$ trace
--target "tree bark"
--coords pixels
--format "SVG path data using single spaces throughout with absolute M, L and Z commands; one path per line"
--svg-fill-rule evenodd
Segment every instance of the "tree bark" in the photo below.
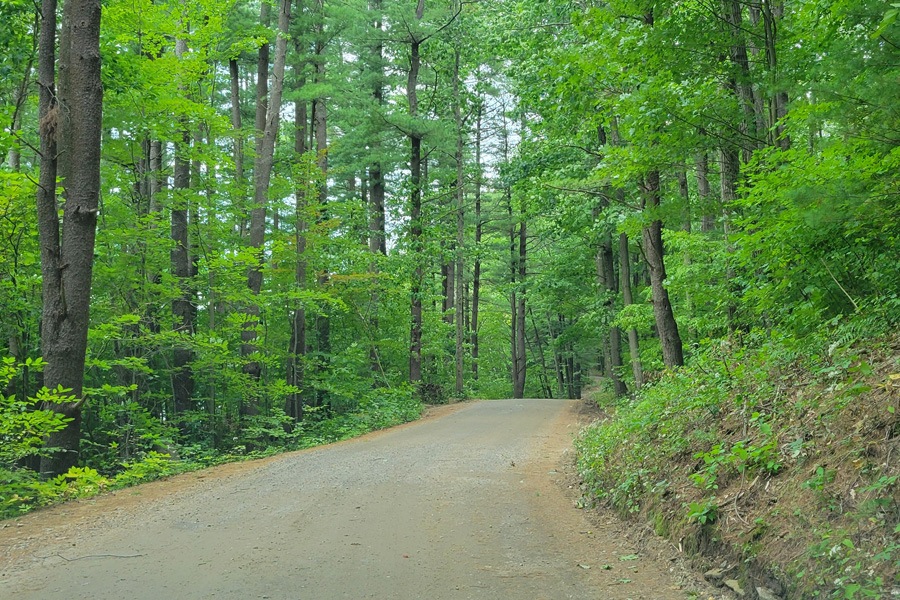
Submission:
M 525 389 L 527 364 L 526 355 L 526 321 L 525 317 L 526 303 L 526 293 L 524 287 L 521 287 L 517 298 L 516 341 L 517 359 L 516 363 L 517 367 L 516 376 L 514 382 L 514 398 L 523 398 Z M 527 244 L 527 227 L 525 218 L 523 214 L 519 226 L 518 239 L 519 243 L 517 264 L 518 268 L 518 282 L 520 286 L 524 286 L 527 276 L 526 260 Z
M 550 387 L 549 378 L 547 375 L 548 367 L 541 337 L 533 312 L 529 305 L 528 312 L 531 319 L 535 338 L 535 343 L 541 363 L 542 369 L 540 376 L 542 387 L 547 398 L 553 398 L 552 388 Z
M 41 14 L 35 14 L 32 32 L 32 50 L 24 67 L 22 79 L 18 86 L 13 104 L 13 112 L 9 130 L 11 134 L 17 132 L 21 126 L 22 113 L 27 99 L 28 99 L 35 56 L 35 51 L 39 44 L 39 34 L 41 18 Z M 10 171 L 19 172 L 21 168 L 21 154 L 18 146 L 13 144 L 8 151 L 7 158 Z
M 170 257 L 172 272 L 177 279 L 180 295 L 172 301 L 172 310 L 174 318 L 174 331 L 182 338 L 174 349 L 172 378 L 174 409 L 175 414 L 180 414 L 190 410 L 194 386 L 193 374 L 190 365 L 192 358 L 189 339 L 193 332 L 194 324 L 191 291 L 191 267 L 189 253 L 188 215 L 189 209 L 189 190 L 191 186 L 191 136 L 187 119 L 180 118 L 180 142 L 176 143 L 173 184 L 174 194 L 174 202 L 171 211 L 171 237 L 173 244 Z M 175 55 L 181 59 L 188 50 L 187 42 L 183 39 L 176 39 Z M 181 91 L 187 95 L 187 89 L 182 87 Z
M 785 132 L 783 120 L 787 113 L 788 95 L 781 87 L 779 79 L 776 45 L 778 21 L 781 17 L 783 12 L 783 4 L 779 2 L 773 11 L 772 0 L 761 0 L 760 5 L 764 26 L 765 54 L 770 81 L 769 86 L 772 91 L 772 95 L 769 101 L 768 123 L 770 134 L 770 143 L 774 146 L 789 151 L 791 144 L 790 138 Z
M 753 86 L 743 27 L 742 6 L 738 0 L 723 0 L 723 21 L 727 24 L 731 38 L 731 43 L 729 47 L 729 57 L 734 69 L 734 79 L 736 96 L 744 113 L 744 120 L 741 129 L 749 138 L 743 146 L 745 151 L 745 160 L 749 160 L 750 153 L 757 148 L 761 147 L 762 136 L 766 130 L 766 121 L 761 109 L 763 104 L 758 99 L 758 94 Z
M 518 335 L 517 337 L 518 325 L 517 278 L 518 271 L 517 266 L 517 238 L 511 199 L 511 192 L 508 186 L 505 191 L 507 208 L 508 228 L 509 273 L 510 293 L 509 301 L 510 315 L 510 381 L 512 385 L 514 398 L 518 397 L 516 393 L 519 369 Z
M 303 416 L 302 392 L 304 373 L 304 359 L 306 352 L 306 315 L 302 302 L 298 302 L 292 313 L 291 326 L 291 336 L 289 344 L 287 372 L 287 384 L 297 389 L 289 393 L 286 399 L 285 413 L 296 421 L 300 421 Z M 298 291 L 306 289 L 307 267 L 305 255 L 307 240 L 306 189 L 302 186 L 295 191 L 295 248 L 296 252 L 295 285 Z M 294 152 L 298 159 L 306 153 L 307 127 L 308 119 L 306 102 L 297 100 L 295 104 Z M 301 79 L 298 86 L 302 89 L 304 84 Z
M 370 196 L 371 200 L 370 211 L 370 233 L 369 244 L 371 252 L 386 255 L 385 185 L 380 157 L 370 165 Z M 372 96 L 379 110 L 384 106 L 384 47 L 381 38 L 383 30 L 383 18 L 381 12 L 382 0 L 373 0 L 372 9 L 376 12 L 374 25 L 376 41 L 373 47 L 373 60 L 376 73 Z M 380 151 L 380 143 L 376 143 L 375 150 Z
M 421 147 L 422 137 L 418 132 L 413 131 L 409 134 L 410 148 L 411 191 L 410 204 L 410 240 L 409 249 L 415 265 L 411 283 L 411 293 L 410 312 L 411 318 L 410 337 L 409 382 L 415 385 L 422 381 L 422 331 L 423 317 L 421 291 L 423 275 L 422 258 L 422 211 L 421 198 L 422 158 Z M 414 120 L 418 115 L 418 102 L 417 91 L 418 77 L 421 64 L 420 47 L 422 41 L 413 34 L 410 43 L 410 65 L 406 89 L 410 115 Z M 419 0 L 415 13 L 416 20 L 420 22 L 424 14 L 424 0 Z
M 479 310 L 481 279 L 481 268 L 480 249 L 482 238 L 481 202 L 482 182 L 481 150 L 482 146 L 482 125 L 483 103 L 479 100 L 476 119 L 475 196 L 475 242 L 474 251 L 475 257 L 473 271 L 473 284 L 471 318 L 472 370 L 472 379 L 478 381 L 479 337 Z
M 67 2 L 60 46 L 60 69 L 66 71 L 66 86 L 60 86 L 59 95 L 65 117 L 60 116 L 60 108 L 54 101 L 54 76 L 55 0 L 45 0 L 42 4 L 42 26 L 39 55 L 41 155 L 40 182 L 37 199 L 43 283 L 42 350 L 45 361 L 44 385 L 52 390 L 63 389 L 70 400 L 44 406 L 72 419 L 64 429 L 49 436 L 46 446 L 52 453 L 42 458 L 41 471 L 45 477 L 59 474 L 76 465 L 79 450 L 84 369 L 88 331 L 93 259 L 100 186 L 100 154 L 102 115 L 102 94 L 100 44 L 101 4 L 99 0 L 73 0 Z M 63 187 L 66 195 L 61 236 L 55 196 L 57 149 L 78 160 L 69 160 Z M 64 136 L 57 138 L 58 129 L 64 119 L 67 123 Z M 56 139 L 62 140 L 62 148 L 56 148 Z
M 715 228 L 717 219 L 717 215 L 711 204 L 711 191 L 708 177 L 709 171 L 709 163 L 708 154 L 705 150 L 698 154 L 696 162 L 696 174 L 698 189 L 699 206 L 702 213 L 701 222 L 701 233 L 711 233 Z
M 248 287 L 252 295 L 258 296 L 262 286 L 263 249 L 265 240 L 265 225 L 268 199 L 268 192 L 274 160 L 274 152 L 280 120 L 280 114 L 283 90 L 288 31 L 290 23 L 290 0 L 282 0 L 278 17 L 278 30 L 272 76 L 271 96 L 268 100 L 268 44 L 260 47 L 258 64 L 256 124 L 257 130 L 257 144 L 254 168 L 254 206 L 251 213 L 250 244 L 256 255 L 255 262 L 248 271 Z M 253 304 L 246 309 L 249 318 L 242 331 L 242 355 L 248 357 L 256 351 L 257 328 L 260 316 L 259 305 Z M 249 359 L 242 370 L 255 381 L 259 380 L 261 372 L 260 362 Z M 261 20 L 265 25 L 268 21 L 268 5 L 264 2 L 261 9 Z M 248 407 L 251 412 L 254 407 Z
M 553 321 L 549 312 L 547 312 L 546 316 L 550 346 L 553 353 L 554 365 L 556 371 L 557 387 L 557 397 L 563 397 L 565 380 L 564 375 L 564 361 L 561 353 L 561 349 L 557 343 L 557 336 L 554 336 Z M 558 316 L 558 323 L 562 320 L 562 316 Z
M 732 252 L 733 248 L 728 240 L 730 229 L 730 221 L 728 215 L 729 209 L 737 198 L 737 189 L 740 170 L 740 158 L 737 148 L 729 146 L 723 146 L 720 150 L 721 167 L 720 174 L 720 188 L 723 216 L 723 229 L 726 240 L 726 253 Z M 737 329 L 736 316 L 737 306 L 733 298 L 729 298 L 727 308 L 728 325 L 733 333 Z M 729 291 L 733 293 L 733 283 L 735 276 L 733 266 L 729 263 L 725 274 L 728 285 Z
M 624 306 L 629 306 L 633 304 L 631 284 L 631 275 L 629 251 L 629 242 L 627 234 L 621 233 L 619 239 L 619 249 L 620 275 Z M 629 344 L 629 349 L 633 374 L 635 381 L 635 388 L 640 389 L 644 383 L 641 359 L 640 360 L 639 340 L 636 328 L 630 328 L 627 333 Z
M 681 231 L 690 234 L 692 230 L 692 215 L 687 174 L 685 170 L 679 170 L 677 173 L 680 194 L 683 205 Z M 688 289 L 684 295 L 684 311 L 690 319 L 694 316 L 692 295 Z M 683 262 L 686 267 L 692 265 L 692 258 L 690 252 L 686 250 L 683 254 Z M 693 332 L 689 326 L 686 332 L 689 338 L 693 336 Z
M 313 114 L 315 145 L 317 154 L 317 165 L 321 173 L 318 188 L 318 205 L 323 219 L 327 218 L 326 209 L 328 198 L 327 174 L 328 168 L 327 141 L 327 112 L 326 97 L 320 96 L 313 101 Z M 316 8 L 318 19 L 315 29 L 316 39 L 314 47 L 315 55 L 315 83 L 319 86 L 324 85 L 326 68 L 324 52 L 325 48 L 324 29 L 324 0 L 316 0 Z M 330 317 L 324 313 L 320 313 L 315 316 L 317 351 L 319 368 L 323 371 L 330 362 L 331 346 Z M 324 287 L 330 278 L 326 267 L 320 274 L 317 280 L 320 287 Z M 317 392 L 317 404 L 325 403 L 326 393 L 323 389 Z
M 244 160 L 244 136 L 242 130 L 242 120 L 240 98 L 239 66 L 236 59 L 230 59 L 229 63 L 232 127 L 234 132 L 233 151 L 233 159 L 235 170 L 235 213 L 238 217 L 238 231 L 240 236 L 244 237 L 246 224 L 244 201 L 245 197 Z
M 606 307 L 606 311 L 610 320 L 615 319 L 615 298 L 618 291 L 618 286 L 615 274 L 614 257 L 611 234 L 606 234 L 603 238 L 598 252 L 597 259 L 598 282 L 601 288 L 605 288 L 606 296 L 604 303 Z M 620 374 L 619 370 L 623 365 L 621 353 L 621 332 L 617 326 L 610 326 L 608 330 L 608 352 L 607 356 L 608 364 L 608 377 L 612 380 L 616 396 L 621 397 L 627 395 L 627 387 Z
M 665 287 L 666 274 L 662 236 L 662 222 L 657 218 L 642 229 L 642 238 L 646 263 L 649 267 L 654 315 L 661 342 L 664 364 L 670 368 L 680 366 L 684 363 L 682 342 L 674 316 L 667 289 Z M 643 203 L 656 210 L 660 205 L 660 186 L 659 173 L 654 171 L 647 174 L 641 184 L 641 190 L 644 196 Z
M 457 167 L 456 198 L 456 259 L 455 270 L 457 279 L 455 305 L 457 313 L 456 317 L 455 356 L 455 385 L 456 395 L 461 398 L 464 394 L 464 374 L 465 352 L 464 344 L 466 331 L 463 307 L 465 294 L 464 279 L 465 205 L 465 173 L 464 169 L 462 103 L 460 91 L 460 52 L 457 47 L 455 55 L 453 87 L 454 91 L 454 115 L 456 123 L 456 154 L 455 158 Z

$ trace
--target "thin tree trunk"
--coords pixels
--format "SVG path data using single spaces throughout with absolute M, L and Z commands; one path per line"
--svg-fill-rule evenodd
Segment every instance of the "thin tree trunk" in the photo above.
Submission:
M 287 395 L 285 413 L 299 422 L 303 416 L 302 390 L 303 385 L 304 357 L 306 353 L 306 316 L 303 304 L 298 302 L 292 313 L 287 372 L 287 383 L 296 389 Z M 296 198 L 295 213 L 295 241 L 296 253 L 295 284 L 298 291 L 306 288 L 307 266 L 305 257 L 307 224 L 306 207 L 306 189 L 302 186 L 294 192 Z M 308 120 L 306 102 L 298 100 L 295 104 L 295 154 L 298 159 L 306 153 L 307 127 Z M 299 85 L 302 90 L 304 83 L 301 79 Z
M 456 317 L 455 356 L 455 387 L 457 396 L 462 397 L 464 393 L 464 372 L 465 354 L 464 343 L 466 331 L 463 307 L 465 295 L 464 280 L 464 264 L 465 206 L 465 179 L 463 145 L 464 147 L 460 86 L 460 52 L 458 47 L 455 53 L 455 61 L 453 87 L 454 91 L 454 115 L 456 123 L 457 134 L 455 159 L 457 168 L 456 197 L 456 259 L 455 270 L 457 279 L 455 305 L 457 313 Z
M 24 105 L 28 98 L 36 50 L 39 43 L 39 34 L 41 15 L 35 14 L 32 32 L 32 51 L 26 62 L 22 79 L 17 89 L 13 105 L 13 113 L 9 130 L 11 134 L 17 132 L 21 126 L 21 121 Z M 14 172 L 19 172 L 21 167 L 21 154 L 17 145 L 12 145 L 8 151 L 7 160 L 10 170 Z
M 650 273 L 653 309 L 662 347 L 663 361 L 668 368 L 680 366 L 684 363 L 682 342 L 674 316 L 665 282 L 666 276 L 662 235 L 662 222 L 656 219 L 642 229 L 642 235 L 645 257 Z M 658 208 L 660 204 L 660 188 L 659 173 L 654 171 L 647 174 L 641 184 L 641 190 L 644 196 L 643 202 L 653 209 Z
M 442 319 L 445 323 L 454 324 L 455 294 L 455 244 L 442 242 L 443 251 L 441 255 L 442 295 Z M 456 198 L 456 191 L 450 197 L 450 204 L 447 208 L 449 214 L 455 217 L 455 209 L 452 208 Z
M 557 337 L 554 336 L 553 325 L 554 322 L 549 311 L 546 314 L 548 329 L 548 333 L 550 341 L 550 346 L 553 352 L 554 366 L 556 371 L 557 385 L 557 397 L 563 397 L 564 393 L 564 373 L 563 358 L 561 354 L 561 348 L 558 347 L 557 341 Z M 560 315 L 558 321 L 561 321 L 562 317 Z
M 514 398 L 523 398 L 526 381 L 526 369 L 527 365 L 526 356 L 525 330 L 526 324 L 525 318 L 526 300 L 526 293 L 524 287 L 521 287 L 518 293 L 516 311 L 517 315 L 515 332 L 517 357 L 516 364 L 517 368 L 514 383 Z M 518 270 L 518 285 L 523 286 L 527 278 L 526 263 L 527 239 L 526 232 L 526 222 L 523 214 L 519 227 L 518 239 L 519 243 L 517 264 Z
M 262 282 L 263 247 L 265 236 L 265 225 L 267 196 L 261 205 L 257 203 L 260 193 L 261 164 L 263 160 L 261 153 L 268 111 L 268 88 L 270 45 L 266 41 L 258 49 L 255 113 L 256 156 L 253 175 L 254 179 L 254 204 L 251 212 L 249 230 L 250 245 L 255 251 L 256 263 L 248 269 L 248 287 L 252 295 L 256 296 L 260 293 Z M 257 327 L 259 323 L 260 313 L 259 306 L 255 303 L 245 308 L 248 319 L 243 325 L 241 333 L 241 353 L 243 357 L 248 357 L 256 351 Z M 260 376 L 260 365 L 258 361 L 247 358 L 242 370 L 254 381 L 258 381 Z M 260 6 L 260 24 L 267 28 L 270 22 L 270 5 L 263 1 Z M 246 398 L 241 398 L 240 412 L 254 412 L 256 407 L 245 403 Z
M 382 150 L 380 141 L 375 141 L 374 148 L 377 158 L 371 164 L 369 169 L 370 185 L 369 224 L 369 249 L 372 254 L 385 256 L 387 252 L 386 245 L 385 186 L 380 154 Z M 374 62 L 375 80 L 372 96 L 377 106 L 377 110 L 382 110 L 384 103 L 384 63 L 382 35 L 383 29 L 382 0 L 373 0 L 370 8 L 376 12 L 374 23 L 376 41 L 373 47 L 372 57 Z M 379 329 L 380 298 L 379 291 L 379 281 L 377 277 L 373 281 L 373 289 L 370 295 L 370 329 L 375 337 Z M 370 369 L 377 382 L 377 375 L 383 372 L 374 338 L 369 353 Z M 378 261 L 373 258 L 369 271 L 375 276 L 379 273 Z
M 783 120 L 787 113 L 788 95 L 781 88 L 779 78 L 776 45 L 778 20 L 782 17 L 783 9 L 783 4 L 778 2 L 774 10 L 770 0 L 763 0 L 760 4 L 764 27 L 765 54 L 769 79 L 769 88 L 773 91 L 769 104 L 769 115 L 768 123 L 771 139 L 771 144 L 784 150 L 790 149 L 791 141 L 789 136 L 785 132 Z
M 370 250 L 374 253 L 388 254 L 386 248 L 385 187 L 380 156 L 381 147 L 380 143 L 376 143 L 374 150 L 379 156 L 372 164 L 370 168 L 371 187 Z M 374 24 L 376 42 L 373 47 L 373 57 L 376 74 L 372 95 L 379 111 L 384 105 L 384 48 L 382 39 L 383 29 L 382 0 L 372 0 L 372 9 L 376 12 Z
M 369 223 L 369 250 L 374 255 L 386 255 L 385 185 L 380 158 L 381 146 L 380 142 L 376 141 L 373 148 L 378 158 L 372 162 L 369 169 L 370 184 Z M 383 29 L 382 0 L 374 0 L 369 7 L 376 12 L 374 23 L 376 41 L 372 49 L 372 57 L 374 62 L 375 80 L 372 96 L 377 106 L 377 110 L 382 110 L 384 103 L 384 63 L 382 35 Z M 373 290 L 370 295 L 370 331 L 377 333 L 379 328 L 380 299 L 378 277 L 373 280 Z M 382 369 L 374 339 L 369 354 L 371 372 L 376 379 Z M 375 276 L 379 273 L 378 261 L 373 258 L 369 271 Z
M 575 369 L 574 348 L 570 341 L 566 346 L 567 355 L 565 359 L 566 382 L 567 392 L 567 398 L 572 399 L 576 398 L 575 373 Z
M 518 340 L 517 334 L 518 328 L 518 308 L 516 282 L 518 270 L 516 265 L 517 257 L 517 245 L 515 224 L 513 220 L 513 211 L 511 201 L 511 193 L 508 186 L 505 191 L 508 221 L 509 269 L 510 295 L 509 299 L 510 307 L 510 379 L 513 390 L 513 398 L 517 397 L 516 390 L 519 367 L 518 362 L 519 354 L 517 346 Z
M 327 108 L 325 96 L 314 99 L 313 115 L 315 143 L 317 155 L 317 165 L 321 173 L 318 188 L 318 202 L 323 219 L 327 218 L 326 209 L 328 198 L 327 176 L 328 166 L 327 143 Z M 315 28 L 316 33 L 315 50 L 315 83 L 319 86 L 324 85 L 326 68 L 324 53 L 325 48 L 324 31 L 324 0 L 316 0 L 316 10 L 319 18 Z M 320 367 L 323 371 L 330 361 L 331 347 L 330 317 L 326 314 L 320 313 L 315 317 L 318 358 Z M 318 278 L 318 285 L 323 288 L 329 278 L 326 266 Z M 325 402 L 326 393 L 322 390 L 317 393 L 317 403 L 321 405 Z
M 481 150 L 482 146 L 482 123 L 483 103 L 479 100 L 476 124 L 476 154 L 475 161 L 476 165 L 475 184 L 475 234 L 473 283 L 471 319 L 472 368 L 472 376 L 474 380 L 478 381 L 479 335 L 479 310 L 481 279 L 481 268 L 480 249 L 482 238 L 481 202 L 482 182 Z
M 720 151 L 721 168 L 720 173 L 720 188 L 723 216 L 723 227 L 726 240 L 726 253 L 731 253 L 733 249 L 728 239 L 730 231 L 730 221 L 728 215 L 729 209 L 737 198 L 737 188 L 740 169 L 740 160 L 738 150 L 733 147 L 722 147 Z M 730 329 L 733 333 L 737 329 L 736 316 L 737 307 L 734 298 L 730 296 L 727 307 L 727 315 Z M 733 293 L 735 273 L 730 261 L 726 269 L 726 280 L 728 284 L 729 292 Z
M 632 305 L 633 301 L 631 285 L 631 275 L 628 237 L 626 233 L 621 233 L 619 239 L 620 278 L 623 296 L 623 303 L 625 307 Z M 640 355 L 638 334 L 636 328 L 630 328 L 627 333 L 629 344 L 629 349 L 633 374 L 635 381 L 635 388 L 640 389 L 644 383 L 642 367 Z
M 541 362 L 542 370 L 541 379 L 543 388 L 547 398 L 553 398 L 553 393 L 549 383 L 549 377 L 547 376 L 548 368 L 546 356 L 538 327 L 531 307 L 529 305 L 528 310 L 529 315 L 531 318 L 535 339 L 535 343 L 537 347 L 539 357 Z
M 729 57 L 735 71 L 734 78 L 736 96 L 744 113 L 744 122 L 741 129 L 750 138 L 748 143 L 744 144 L 745 152 L 745 160 L 749 160 L 749 152 L 761 146 L 761 137 L 766 130 L 766 123 L 765 116 L 762 112 L 762 102 L 757 100 L 757 94 L 752 84 L 752 78 L 743 27 L 742 6 L 738 0 L 723 0 L 723 15 L 731 36 L 731 43 L 729 47 Z
M 692 215 L 689 192 L 687 173 L 683 170 L 679 170 L 677 173 L 680 194 L 683 205 L 681 230 L 686 233 L 690 234 L 692 230 Z M 689 290 L 684 293 L 684 311 L 689 318 L 694 316 L 692 296 Z M 692 263 L 692 258 L 690 252 L 686 250 L 683 254 L 683 261 L 684 265 L 689 267 Z M 693 332 L 690 326 L 687 330 L 689 338 L 693 336 Z
M 711 205 L 711 191 L 708 177 L 709 171 L 709 164 L 708 153 L 704 150 L 697 156 L 696 165 L 696 174 L 698 189 L 699 206 L 702 213 L 701 222 L 701 233 L 711 233 L 715 228 L 717 217 L 716 212 Z
M 235 170 L 235 178 L 234 183 L 236 188 L 234 205 L 236 214 L 239 220 L 239 234 L 242 238 L 245 233 L 246 223 L 244 202 L 245 198 L 244 188 L 245 184 L 244 171 L 244 136 L 242 130 L 242 120 L 240 100 L 240 89 L 239 66 L 236 59 L 230 59 L 229 64 L 231 112 L 232 116 L 232 127 L 234 132 L 233 151 L 233 159 Z
M 603 239 L 598 254 L 598 283 L 607 290 L 605 303 L 608 316 L 612 321 L 615 317 L 615 299 L 618 289 L 615 273 L 615 266 L 611 234 L 606 234 Z M 613 382 L 615 395 L 620 397 L 627 395 L 627 387 L 620 374 L 619 370 L 623 365 L 621 353 L 621 332 L 617 326 L 610 326 L 608 330 L 608 366 L 609 376 Z
M 193 329 L 191 294 L 191 269 L 189 255 L 188 212 L 188 193 L 191 183 L 191 137 L 186 117 L 180 120 L 180 142 L 176 143 L 173 186 L 175 196 L 171 212 L 171 237 L 173 244 L 170 256 L 172 272 L 177 280 L 181 294 L 171 302 L 174 321 L 174 330 L 182 338 L 174 349 L 172 382 L 174 407 L 176 415 L 191 410 L 191 399 L 194 389 L 194 381 L 190 365 L 192 358 L 189 342 Z M 187 42 L 183 39 L 176 39 L 175 54 L 180 60 L 188 50 Z M 182 93 L 187 93 L 186 89 L 182 88 Z

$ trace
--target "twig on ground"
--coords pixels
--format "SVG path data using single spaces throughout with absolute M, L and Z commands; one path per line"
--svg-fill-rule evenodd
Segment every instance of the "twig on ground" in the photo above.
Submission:
M 133 558 L 145 556 L 147 554 L 132 554 L 128 555 L 112 554 L 91 554 L 72 558 L 68 558 L 58 553 L 54 553 L 46 556 L 35 556 L 35 557 L 43 560 L 55 556 L 61 558 L 67 562 L 71 562 L 88 558 Z

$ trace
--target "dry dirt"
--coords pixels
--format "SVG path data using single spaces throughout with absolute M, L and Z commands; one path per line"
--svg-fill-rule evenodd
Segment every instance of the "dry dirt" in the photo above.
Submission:
M 0 524 L 0 598 L 42 599 L 285 599 L 389 598 L 394 599 L 675 599 L 720 597 L 686 570 L 677 549 L 634 532 L 611 515 L 575 508 L 579 492 L 572 470 L 570 450 L 573 436 L 587 417 L 580 402 L 559 400 L 503 400 L 445 406 L 418 422 L 346 442 L 249 463 L 227 465 L 52 508 Z

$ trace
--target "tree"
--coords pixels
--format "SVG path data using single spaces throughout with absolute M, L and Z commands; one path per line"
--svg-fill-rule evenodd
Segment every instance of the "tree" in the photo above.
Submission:
M 39 71 L 41 130 L 41 171 L 37 201 L 43 283 L 42 348 L 45 361 L 44 382 L 46 387 L 70 395 L 66 401 L 52 403 L 47 407 L 70 420 L 66 428 L 50 434 L 46 445 L 55 451 L 41 460 L 41 472 L 47 476 L 63 473 L 76 464 L 80 442 L 83 380 L 89 318 L 94 246 L 100 189 L 100 152 L 103 92 L 101 83 L 100 38 L 101 7 L 99 0 L 72 0 L 66 3 L 60 41 L 60 84 L 57 101 L 54 96 L 56 5 L 55 0 L 47 0 L 42 6 L 42 31 L 40 44 Z M 65 200 L 61 225 L 56 207 L 57 153 L 67 156 L 61 184 Z
M 263 246 L 265 239 L 265 225 L 270 182 L 274 160 L 275 144 L 279 129 L 287 49 L 287 39 L 291 15 L 291 0 L 282 0 L 278 16 L 278 31 L 272 75 L 271 98 L 268 92 L 268 47 L 266 43 L 260 47 L 257 92 L 257 144 L 254 171 L 254 207 L 251 214 L 250 233 L 250 244 L 256 253 L 256 260 L 249 270 L 247 282 L 251 294 L 259 296 L 262 285 Z M 252 343 L 256 338 L 256 328 L 259 316 L 259 306 L 250 306 L 248 310 L 248 320 L 241 335 L 244 345 L 242 353 L 250 358 L 244 369 L 251 378 L 258 380 L 260 375 L 260 363 L 251 356 L 256 349 Z M 268 5 L 263 1 L 260 20 L 265 25 L 268 20 Z

